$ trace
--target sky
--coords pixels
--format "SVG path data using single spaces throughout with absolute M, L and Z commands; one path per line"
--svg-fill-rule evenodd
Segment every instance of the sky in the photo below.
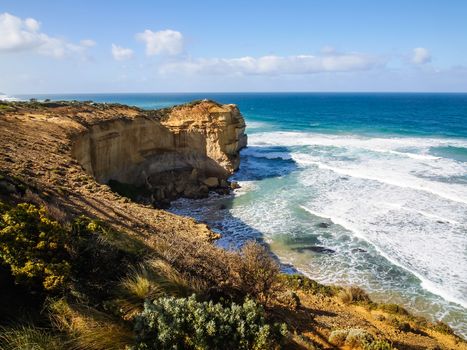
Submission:
M 316 91 L 467 92 L 467 0 L 273 0 L 199 1 L 165 0 L 140 1 L 34 0 L 0 0 L 0 92 L 8 94 L 146 92 L 243 92 Z

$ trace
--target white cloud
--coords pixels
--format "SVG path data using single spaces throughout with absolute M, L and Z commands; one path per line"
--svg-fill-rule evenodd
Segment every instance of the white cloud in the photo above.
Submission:
M 237 58 L 203 58 L 186 61 L 172 62 L 165 65 L 160 69 L 162 73 L 182 72 L 191 73 L 214 74 L 232 74 L 255 75 L 280 75 L 309 74 L 327 72 L 343 72 L 369 70 L 378 66 L 384 65 L 385 61 L 377 57 L 359 53 L 340 53 L 328 51 L 320 55 L 276 56 L 269 56 L 253 57 L 249 56 Z
M 136 34 L 136 39 L 145 43 L 146 47 L 146 54 L 150 56 L 162 54 L 173 55 L 177 55 L 183 52 L 184 44 L 184 39 L 182 33 L 172 30 L 168 29 L 165 30 L 154 32 L 150 30 L 145 30 L 144 32 Z
M 431 55 L 428 49 L 420 47 L 413 49 L 412 57 L 411 61 L 415 64 L 425 64 L 431 62 Z
M 112 50 L 111 48 L 113 58 L 118 61 L 122 61 L 127 60 L 133 58 L 134 53 L 132 49 L 122 47 L 115 44 L 112 44 Z
M 81 41 L 79 44 L 73 44 L 61 38 L 52 37 L 40 31 L 40 24 L 37 20 L 30 18 L 22 19 L 8 13 L 2 13 L 0 16 L 0 53 L 5 52 L 32 51 L 57 58 L 62 58 L 66 56 L 79 54 L 83 55 L 89 47 L 95 46 L 95 42 L 89 39 Z
M 89 39 L 85 39 L 80 41 L 80 45 L 86 47 L 90 47 L 88 48 L 96 46 L 96 42 L 93 40 Z

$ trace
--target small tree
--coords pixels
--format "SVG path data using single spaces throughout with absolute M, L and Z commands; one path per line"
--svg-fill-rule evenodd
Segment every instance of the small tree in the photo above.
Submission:
M 262 302 L 267 302 L 278 280 L 278 275 L 280 271 L 278 263 L 273 259 L 265 248 L 256 242 L 248 242 L 243 247 L 241 251 L 242 258 L 240 262 L 239 270 L 238 270 L 241 281 L 241 288 L 248 294 L 256 298 Z

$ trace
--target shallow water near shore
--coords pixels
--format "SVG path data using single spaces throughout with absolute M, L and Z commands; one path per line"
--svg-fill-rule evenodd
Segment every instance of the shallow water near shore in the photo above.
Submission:
M 205 221 L 224 236 L 217 243 L 224 247 L 237 247 L 250 238 L 265 240 L 287 269 L 296 269 L 321 282 L 345 285 L 357 284 L 367 290 L 376 301 L 401 303 L 414 313 L 446 321 L 463 337 L 467 335 L 467 94 L 209 94 L 123 94 L 101 95 L 31 96 L 38 98 L 90 100 L 101 102 L 118 102 L 148 108 L 160 108 L 197 99 L 210 98 L 223 103 L 237 103 L 248 124 L 249 145 L 242 153 L 241 169 L 233 177 L 243 187 L 230 196 L 214 196 L 201 200 L 180 199 L 172 204 L 173 212 Z

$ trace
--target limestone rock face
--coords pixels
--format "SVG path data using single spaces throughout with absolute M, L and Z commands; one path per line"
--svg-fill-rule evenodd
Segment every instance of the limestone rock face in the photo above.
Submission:
M 171 199 L 181 195 L 192 197 L 206 195 L 208 187 L 215 187 L 222 183 L 239 167 L 240 159 L 239 152 L 247 143 L 244 119 L 235 105 L 220 105 L 211 101 L 202 101 L 159 111 L 153 115 L 149 113 L 127 118 L 117 118 L 94 123 L 74 141 L 72 154 L 83 167 L 101 183 L 107 183 L 111 180 L 126 184 L 145 187 L 152 192 L 155 200 Z

